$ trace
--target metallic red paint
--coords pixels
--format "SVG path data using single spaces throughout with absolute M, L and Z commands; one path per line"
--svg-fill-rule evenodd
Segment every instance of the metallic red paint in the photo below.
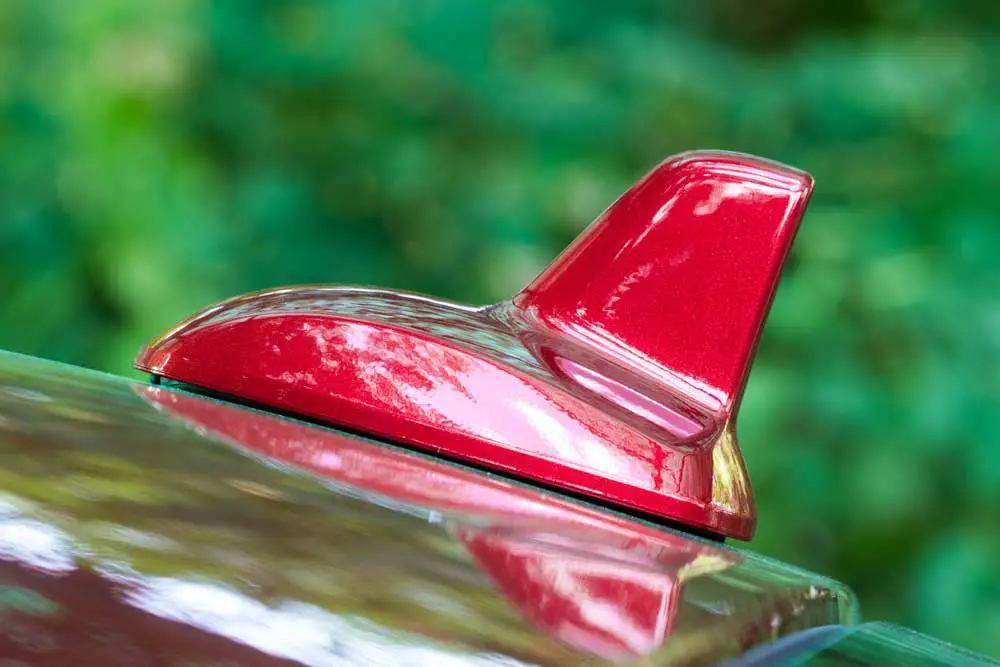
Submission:
M 804 173 L 754 159 L 721 154 L 693 154 L 666 162 L 619 199 L 514 300 L 515 305 L 539 323 L 599 349 L 604 355 L 643 371 L 661 383 L 695 397 L 706 405 L 731 411 L 739 397 L 782 265 L 811 192 L 811 179 Z
M 681 155 L 658 166 L 597 219 L 540 277 L 510 301 L 477 309 L 398 292 L 352 288 L 310 287 L 274 290 L 233 299 L 203 311 L 152 342 L 137 359 L 136 366 L 150 373 L 459 458 L 732 537 L 750 539 L 757 519 L 745 469 L 735 441 L 734 418 L 753 352 L 786 254 L 811 192 L 810 176 L 780 165 L 733 153 L 701 152 Z

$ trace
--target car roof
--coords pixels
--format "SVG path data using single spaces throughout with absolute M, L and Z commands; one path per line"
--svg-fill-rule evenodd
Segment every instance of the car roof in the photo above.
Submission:
M 364 437 L 162 387 L 0 351 L 0 647 L 0 656 L 40 665 L 238 664 L 243 665 L 345 665 L 352 664 L 591 665 L 649 660 L 649 664 L 712 663 L 803 628 L 857 621 L 852 593 L 835 582 L 767 559 L 579 501 Z

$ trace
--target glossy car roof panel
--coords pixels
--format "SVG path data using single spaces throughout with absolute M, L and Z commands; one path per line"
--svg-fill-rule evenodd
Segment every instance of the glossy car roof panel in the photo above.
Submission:
M 737 655 L 748 648 L 808 627 L 856 621 L 851 592 L 837 583 L 757 556 L 382 443 L 178 391 L 0 352 L 0 656 L 31 665 L 126 665 L 165 664 L 316 665 L 381 664 L 561 665 L 706 663 Z

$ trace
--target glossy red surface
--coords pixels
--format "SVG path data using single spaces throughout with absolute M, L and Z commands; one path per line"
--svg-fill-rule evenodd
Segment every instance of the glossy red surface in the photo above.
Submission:
M 808 175 L 770 162 L 730 153 L 688 153 L 661 164 L 617 201 L 534 282 L 508 302 L 477 309 L 397 292 L 351 288 L 309 287 L 274 290 L 230 300 L 201 312 L 152 342 L 137 359 L 137 367 L 154 374 L 438 452 L 743 540 L 752 537 L 756 516 L 748 479 L 734 439 L 734 416 L 753 352 L 783 261 L 812 189 Z
M 513 530 L 459 531 L 458 536 L 473 557 L 496 583 L 498 590 L 538 628 L 578 651 L 618 662 L 652 655 L 669 636 L 681 604 L 683 592 L 682 568 L 694 562 L 696 554 L 683 551 L 673 555 L 681 562 L 673 566 L 650 560 L 622 560 L 600 555 L 600 549 L 577 540 L 567 543 L 548 543 L 538 537 Z
M 513 299 L 516 306 L 540 322 L 601 350 L 605 355 L 637 367 L 660 382 L 694 396 L 709 405 L 728 411 L 739 397 L 781 269 L 811 191 L 811 180 L 803 173 L 750 158 L 696 154 L 669 161 L 638 183 L 601 215 L 548 269 Z
M 718 572 L 741 562 L 737 553 L 649 528 L 639 523 L 534 491 L 508 482 L 351 437 L 153 387 L 139 387 L 140 394 L 163 411 L 190 424 L 195 430 L 280 462 L 392 501 L 435 509 L 456 520 L 451 531 L 511 604 L 541 631 L 578 651 L 617 662 L 652 655 L 668 637 L 682 602 L 684 581 L 699 572 Z M 467 521 L 472 517 L 491 523 L 483 528 Z M 552 534 L 552 525 L 560 525 L 560 534 Z

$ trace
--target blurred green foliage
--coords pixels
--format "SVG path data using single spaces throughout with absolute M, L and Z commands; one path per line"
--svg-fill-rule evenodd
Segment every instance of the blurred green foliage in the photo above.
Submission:
M 206 303 L 247 290 L 299 282 L 346 282 L 401 287 L 474 302 L 497 300 L 525 282 L 626 186 L 664 157 L 687 148 L 714 147 L 759 153 L 812 171 L 819 185 L 771 315 L 745 401 L 740 432 L 761 510 L 755 549 L 842 579 L 859 591 L 867 618 L 885 618 L 1000 656 L 1000 143 L 1000 4 L 987 0 L 953 3 L 936 0 L 597 1 L 365 0 L 338 1 L 42 0 L 0 6 L 0 347 L 124 373 L 141 342 Z

